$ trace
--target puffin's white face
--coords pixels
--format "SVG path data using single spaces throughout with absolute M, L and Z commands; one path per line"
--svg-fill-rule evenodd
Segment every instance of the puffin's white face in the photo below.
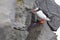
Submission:
M 55 0 L 55 3 L 60 6 L 60 0 Z

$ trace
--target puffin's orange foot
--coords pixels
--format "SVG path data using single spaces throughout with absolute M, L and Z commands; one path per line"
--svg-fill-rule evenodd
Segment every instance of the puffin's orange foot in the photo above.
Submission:
M 46 23 L 45 22 L 45 20 L 44 19 L 40 19 L 39 23 L 42 24 Z

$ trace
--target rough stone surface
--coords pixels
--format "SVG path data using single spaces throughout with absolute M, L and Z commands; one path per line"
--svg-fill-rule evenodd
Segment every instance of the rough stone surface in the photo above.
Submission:
M 48 17 L 52 20 L 49 22 L 48 23 L 50 27 L 54 30 L 57 30 L 59 28 L 60 24 L 60 6 L 55 3 L 54 0 L 45 0 L 47 1 L 43 0 L 36 0 L 36 3 L 35 3 L 37 7 L 39 7 L 47 16 Z
M 55 34 L 49 29 L 49 26 L 47 26 L 47 24 L 38 26 L 38 25 L 36 27 L 30 30 L 29 32 L 27 30 L 22 31 L 22 30 L 16 30 L 16 29 L 13 29 L 11 28 L 12 26 L 11 25 L 5 25 L 5 26 L 2 26 L 0 25 L 0 40 L 40 40 L 41 39 L 41 40 L 50 40 L 51 39 L 51 40 L 55 40 L 56 37 L 55 37 Z M 19 27 L 22 27 L 23 25 L 25 25 L 25 21 L 27 20 L 25 19 L 26 16 L 28 17 L 27 14 L 29 13 L 27 11 L 26 12 L 24 8 L 23 9 L 22 8 L 20 8 L 20 5 L 19 5 L 19 8 L 17 10 L 18 10 L 16 13 L 18 13 L 16 14 L 16 19 L 15 19 L 15 11 L 14 11 L 15 9 L 14 8 L 15 6 L 12 5 L 10 3 L 12 1 L 12 4 L 15 4 L 14 0 L 0 0 L 0 3 L 2 3 L 1 5 L 3 8 L 0 9 L 4 9 L 5 5 L 9 10 L 7 10 L 8 12 L 7 14 L 9 14 L 11 12 L 11 14 L 9 16 L 12 20 L 11 20 L 13 22 L 12 25 L 17 22 L 17 23 L 15 27 L 19 28 Z M 5 9 L 4 11 L 1 11 L 5 13 L 4 11 L 6 11 Z M 30 22 L 29 22 L 31 19 L 28 21 L 30 25 Z M 4 4 L 4 5 L 2 6 L 2 4 Z M 29 14 L 30 16 L 32 15 Z M 9 9 L 11 7 L 11 9 Z M 14 10 L 12 11 L 12 9 Z M 22 16 L 22 18 L 20 18 Z M 15 22 L 15 20 L 17 21 Z M 23 24 L 22 26 L 21 24 Z M 1 1 L 3 1 L 1 2 Z M 25 13 L 27 13 L 25 14 Z M 20 23 L 22 23 L 20 24 Z M 28 23 L 27 24 L 28 25 Z M 18 24 L 18 26 L 17 25 Z M 24 29 L 26 29 L 24 28 Z M 2 3 L 3 2 L 3 3 Z M 13 2 L 14 2 L 14 3 Z M 5 4 L 6 3 L 6 4 Z M 9 4 L 8 3 L 9 3 Z M 7 4 L 8 4 L 8 5 Z M 21 9 L 22 9 L 22 10 Z M 25 12 L 24 11 L 25 11 Z M 12 13 L 13 13 L 13 14 Z M 8 23 L 7 23 L 8 24 Z M 47 38 L 47 39 L 46 39 Z
M 57 37 L 55 33 L 54 34 L 46 23 L 43 25 L 38 26 L 40 25 L 37 26 L 36 24 L 36 27 L 31 29 L 29 32 L 29 35 L 28 35 L 26 40 L 57 40 L 56 37 Z
M 15 13 L 16 9 L 15 11 L 16 5 L 16 0 L 0 0 L 0 26 L 2 26 L 3 28 L 3 26 L 11 23 L 11 19 L 13 21 L 15 18 L 14 19 L 15 15 L 14 17 Z M 11 16 L 11 14 L 12 14 L 12 15 Z
M 9 26 L 10 27 L 6 26 L 2 28 L 0 28 L 0 40 L 25 40 L 25 39 L 27 36 L 28 32 L 26 31 L 22 31 L 13 29 Z
M 51 32 L 51 30 L 47 24 L 46 22 L 43 26 L 43 29 L 42 29 L 40 34 L 38 38 L 38 40 L 55 40 L 53 39 L 57 40 L 56 37 L 57 37 L 55 33 L 54 34 L 52 30 Z
M 16 0 L 0 0 L 0 16 L 1 14 L 0 19 L 0 40 L 25 40 L 28 33 L 27 31 L 23 31 L 11 29 L 15 26 L 16 27 L 18 27 L 16 23 L 18 22 L 15 22 L 15 18 L 16 8 Z M 20 24 L 19 23 L 18 21 L 19 27 L 24 26 Z M 22 19 L 26 20 L 23 18 L 21 19 L 23 24 L 23 20 Z M 24 17 L 26 16 L 24 15 L 23 13 Z M 21 10 L 20 9 L 20 11 L 21 11 Z M 23 11 L 23 10 L 22 9 L 22 11 Z M 18 16 L 19 16 L 19 15 L 18 14 Z M 8 19 L 9 19 L 9 20 L 8 21 Z M 17 21 L 17 20 L 16 19 L 16 21 Z M 20 22 L 21 22 L 21 21 L 20 20 Z M 8 23 L 9 23 L 9 24 L 8 25 Z M 10 25 L 10 23 L 11 23 L 11 24 Z M 1 26 L 1 24 L 2 24 L 2 25 Z

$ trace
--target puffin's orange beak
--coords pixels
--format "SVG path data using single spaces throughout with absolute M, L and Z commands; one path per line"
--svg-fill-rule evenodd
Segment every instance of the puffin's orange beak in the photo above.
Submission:
M 44 19 L 40 19 L 39 23 L 42 24 L 46 23 L 45 22 L 45 20 Z

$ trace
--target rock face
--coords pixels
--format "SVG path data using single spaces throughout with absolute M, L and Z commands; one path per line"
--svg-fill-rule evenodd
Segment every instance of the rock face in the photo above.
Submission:
M 17 7 L 16 5 L 16 0 L 0 0 L 0 3 L 1 5 L 0 5 L 0 14 L 2 15 L 0 16 L 0 40 L 55 40 L 56 37 L 55 37 L 56 35 L 50 30 L 49 26 L 47 26 L 47 24 L 44 25 L 38 25 L 34 28 L 28 31 L 27 30 L 16 30 L 16 29 L 13 29 L 13 26 L 15 26 L 16 28 L 19 28 L 19 27 L 21 28 L 23 25 L 25 25 L 26 18 L 28 21 L 27 21 L 26 25 L 29 25 L 31 20 L 31 14 L 28 14 L 29 12 L 27 12 L 24 7 L 20 8 L 20 4 L 18 8 L 16 8 Z M 22 28 L 25 29 L 25 28 L 28 28 L 26 26 Z M 17 13 L 16 16 L 15 16 L 15 13 Z M 29 20 L 27 18 L 29 18 Z M 8 23 L 10 24 L 8 25 Z M 17 23 L 16 25 L 15 23 Z M 27 16 L 27 15 L 29 15 Z M 15 17 L 17 17 L 15 18 Z M 7 20 L 9 20 L 7 21 Z M 20 23 L 22 23 L 20 24 Z M 16 9 L 15 8 L 16 8 Z M 23 9 L 22 8 L 23 8 Z M 16 11 L 17 10 L 17 11 Z M 6 21 L 5 20 L 6 20 Z M 4 24 L 3 24 L 4 23 Z M 2 25 L 1 25 L 2 24 Z M 22 24 L 22 25 L 21 24 Z M 51 36 L 50 35 L 51 35 Z
M 43 0 L 36 0 L 36 3 L 35 3 L 37 7 L 39 7 L 47 16 L 48 17 L 52 20 L 49 22 L 48 23 L 52 30 L 56 31 L 59 27 L 60 25 L 60 21 L 59 23 L 60 19 L 60 15 L 59 17 L 60 13 L 60 6 L 55 3 L 54 0 L 45 0 L 47 1 Z M 57 20 L 56 21 L 56 19 L 57 19 Z
M 46 22 L 43 26 L 43 27 L 40 34 L 39 33 L 38 40 L 55 40 L 53 39 L 57 40 L 56 37 L 57 37 L 55 33 L 53 33 L 47 24 Z
M 1 16 L 0 16 L 0 40 L 25 40 L 28 33 L 27 31 L 14 30 L 13 27 L 17 27 L 18 28 L 18 25 L 19 27 L 23 26 L 23 24 L 25 24 L 25 18 L 24 18 L 27 15 L 23 14 L 23 12 L 22 13 L 20 11 L 24 11 L 24 9 L 21 10 L 19 7 L 18 10 L 16 9 L 17 5 L 16 5 L 17 3 L 16 3 L 16 0 L 0 0 L 0 14 Z M 25 16 L 21 18 L 21 20 L 19 20 L 20 18 L 17 18 L 18 20 L 15 19 L 15 15 L 16 13 L 18 14 L 18 13 L 20 14 L 21 13 L 22 14 L 22 16 Z M 19 10 L 19 12 L 17 13 L 16 10 L 18 11 Z M 17 17 L 21 15 L 18 15 Z M 20 24 L 21 21 L 21 24 Z M 20 10 L 19 9 L 20 9 Z M 24 20 L 23 20 L 24 19 Z M 19 21 L 18 20 L 19 20 Z M 17 23 L 17 24 L 16 23 Z M 22 25 L 21 25 L 22 24 Z
M 57 40 L 56 37 L 57 37 L 55 33 L 53 33 L 47 24 L 46 22 L 44 25 L 39 25 L 41 26 L 38 25 L 34 28 L 29 31 L 29 35 L 28 35 L 26 40 Z
M 15 22 L 15 18 L 16 8 L 16 0 L 0 0 L 0 40 L 20 40 L 24 40 L 26 36 L 28 34 L 27 31 L 21 31 L 12 29 L 12 25 L 13 26 Z M 24 38 L 24 39 L 23 39 L 23 38 Z
M 14 14 L 15 16 L 15 13 L 16 9 L 15 11 L 16 5 L 16 0 L 0 0 L 0 26 L 3 26 L 9 24 L 7 23 L 11 23 L 11 19 L 13 21 L 15 18 Z M 12 14 L 12 15 L 11 16 L 11 14 Z
M 26 32 L 28 31 L 22 31 L 11 29 L 10 25 L 9 27 L 7 26 L 3 27 L 5 28 L 0 28 L 0 40 L 25 40 L 26 37 L 28 33 Z
M 26 7 L 30 9 L 34 8 L 33 7 L 33 3 L 34 5 L 35 0 L 23 0 L 24 4 L 24 7 Z

